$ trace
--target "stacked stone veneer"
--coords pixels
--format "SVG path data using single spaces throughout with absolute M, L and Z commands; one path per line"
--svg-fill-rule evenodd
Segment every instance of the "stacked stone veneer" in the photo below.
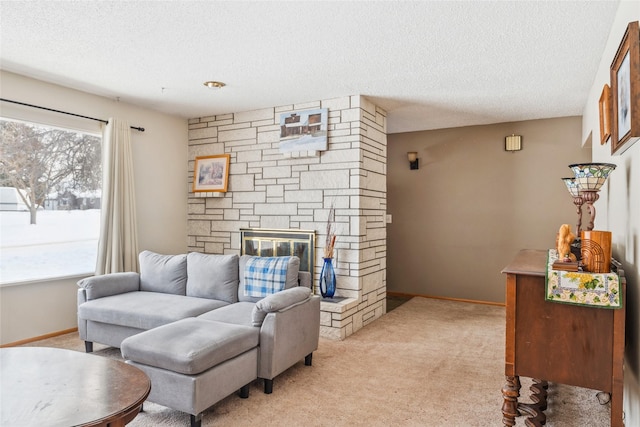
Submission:
M 189 251 L 220 254 L 240 253 L 240 228 L 300 229 L 316 231 L 315 288 L 321 270 L 327 218 L 330 208 L 334 205 L 337 235 L 336 249 L 337 297 L 345 297 L 338 303 L 323 301 L 321 305 L 321 336 L 341 340 L 386 313 L 386 157 L 387 153 L 386 113 L 362 96 L 349 96 L 335 99 L 199 118 L 189 120 L 189 158 L 188 241 Z M 280 113 L 328 107 L 328 150 L 288 157 L 279 151 Z M 228 189 L 226 193 L 191 193 L 195 156 L 231 154 Z

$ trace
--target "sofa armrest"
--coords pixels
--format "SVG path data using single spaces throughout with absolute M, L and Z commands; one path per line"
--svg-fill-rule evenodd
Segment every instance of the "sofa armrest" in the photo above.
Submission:
M 311 292 L 310 288 L 298 287 L 294 287 L 270 295 L 262 299 L 256 303 L 252 311 L 252 322 L 253 326 L 261 326 L 267 314 L 284 310 L 292 307 L 309 299 Z
M 280 310 L 267 313 L 260 330 L 260 358 L 258 370 L 258 377 L 265 379 L 272 379 L 310 354 L 318 348 L 320 328 L 320 295 L 309 295 L 306 299 Z
M 88 277 L 77 282 L 80 294 L 84 292 L 84 300 L 88 301 L 97 299 L 103 297 L 135 291 L 139 291 L 140 287 L 140 278 L 139 273 L 133 272 L 123 272 L 121 273 L 113 273 L 102 275 Z M 79 295 L 78 302 L 82 301 Z

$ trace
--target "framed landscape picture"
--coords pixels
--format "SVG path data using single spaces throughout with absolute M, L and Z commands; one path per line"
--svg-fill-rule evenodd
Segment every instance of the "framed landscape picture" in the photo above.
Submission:
M 201 156 L 195 158 L 193 182 L 193 192 L 227 192 L 230 157 L 229 153 L 220 155 Z
M 328 109 L 322 109 L 299 111 L 281 114 L 280 119 L 280 141 L 279 146 L 280 152 L 313 151 L 322 151 L 327 150 L 328 140 Z
M 612 143 L 611 150 L 612 154 L 621 154 L 640 138 L 640 36 L 638 20 L 629 24 L 610 68 L 611 76 L 612 110 L 611 137 Z

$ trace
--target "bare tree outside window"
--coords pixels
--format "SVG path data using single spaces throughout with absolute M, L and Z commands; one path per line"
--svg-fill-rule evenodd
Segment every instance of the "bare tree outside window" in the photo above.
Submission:
M 101 191 L 101 136 L 64 129 L 8 120 L 0 118 L 0 283 L 13 283 L 64 277 L 74 277 L 92 273 L 95 269 L 100 223 Z
M 30 211 L 29 222 L 36 225 L 38 209 L 45 207 L 45 202 L 49 199 L 57 201 L 56 208 L 62 206 L 67 209 L 80 208 L 76 201 L 83 194 L 99 192 L 101 185 L 101 141 L 99 137 L 60 129 L 46 128 L 19 122 L 0 120 L 0 186 L 17 188 L 19 196 Z

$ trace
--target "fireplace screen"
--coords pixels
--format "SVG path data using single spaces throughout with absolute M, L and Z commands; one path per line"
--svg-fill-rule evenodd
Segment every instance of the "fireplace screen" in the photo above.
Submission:
M 309 271 L 313 281 L 313 276 L 315 237 L 315 231 L 311 230 L 288 230 L 266 229 L 241 229 L 241 254 L 267 257 L 274 256 L 297 256 L 300 260 L 300 271 Z

